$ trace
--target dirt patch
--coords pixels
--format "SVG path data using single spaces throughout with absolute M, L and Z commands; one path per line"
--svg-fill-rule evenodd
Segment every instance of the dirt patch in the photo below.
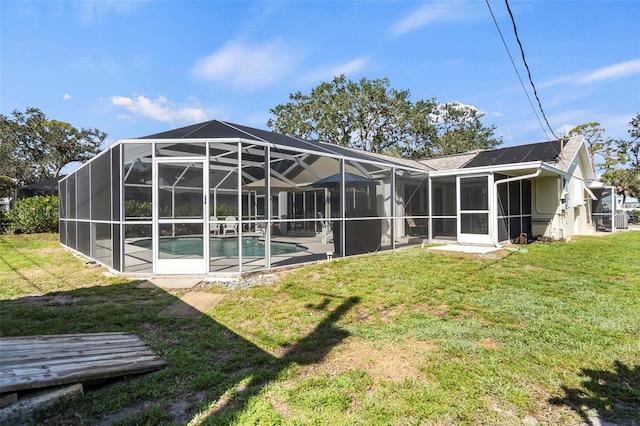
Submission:
M 302 377 L 323 373 L 334 375 L 343 374 L 353 370 L 363 370 L 376 381 L 388 381 L 396 383 L 408 378 L 414 378 L 420 376 L 419 365 L 420 360 L 424 354 L 433 350 L 434 346 L 429 343 L 409 338 L 404 339 L 400 342 L 390 342 L 381 346 L 373 345 L 365 339 L 347 339 L 340 347 L 328 354 L 322 362 L 303 368 L 301 372 Z
M 545 268 L 542 268 L 538 266 L 532 265 L 525 265 L 524 268 L 527 271 L 545 271 Z
M 168 306 L 158 314 L 160 317 L 181 318 L 197 318 L 221 301 L 224 295 L 205 292 L 188 292 L 181 299 Z
M 501 344 L 495 340 L 491 338 L 486 338 L 479 342 L 479 344 L 482 348 L 490 350 L 497 350 L 502 348 Z
M 486 253 L 472 253 L 459 251 L 437 250 L 433 250 L 430 252 L 434 253 L 454 257 L 470 259 L 500 260 L 501 260 L 508 256 L 511 252 L 507 250 L 497 250 Z
M 291 419 L 293 416 L 291 408 L 288 404 L 282 401 L 274 395 L 266 394 L 265 397 L 266 401 L 269 402 L 276 412 L 278 412 L 283 418 L 287 419 Z
M 396 308 L 401 311 L 406 312 L 420 313 L 434 316 L 438 317 L 442 317 L 449 316 L 449 306 L 434 299 L 434 300 L 420 302 L 409 305 L 400 305 Z M 441 291 L 436 290 L 436 293 L 441 293 Z
M 78 303 L 83 297 L 75 297 L 63 295 L 57 295 L 55 296 L 29 296 L 21 298 L 21 302 L 33 305 L 41 306 L 54 305 L 69 305 Z
M 25 268 L 21 269 L 21 273 L 23 277 L 31 281 L 33 281 L 51 276 L 52 274 L 59 273 L 63 268 L 44 268 L 37 266 L 38 267 Z
M 360 322 L 367 322 L 370 318 L 368 311 L 365 309 L 358 309 L 354 314 L 355 319 Z
M 384 309 L 380 312 L 380 320 L 386 324 L 392 324 L 395 319 L 395 317 L 397 313 L 394 309 L 388 308 Z

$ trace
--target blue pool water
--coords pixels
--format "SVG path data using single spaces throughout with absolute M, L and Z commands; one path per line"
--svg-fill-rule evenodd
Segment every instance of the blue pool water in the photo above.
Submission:
M 202 256 L 202 242 L 201 238 L 186 237 L 176 237 L 174 238 L 160 238 L 160 252 L 173 255 L 193 255 Z M 238 257 L 238 240 L 235 238 L 210 238 L 210 257 Z M 242 252 L 243 257 L 265 257 L 265 242 L 257 238 L 244 238 L 242 242 Z M 307 248 L 296 244 L 290 243 L 277 242 L 271 241 L 271 256 L 289 254 L 306 250 Z M 132 243 L 139 247 L 150 249 L 152 248 L 152 239 L 143 239 Z

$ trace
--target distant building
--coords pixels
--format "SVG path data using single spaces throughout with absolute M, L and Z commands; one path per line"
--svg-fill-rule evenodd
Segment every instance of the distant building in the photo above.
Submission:
M 23 198 L 27 198 L 35 196 L 58 196 L 58 189 L 59 181 L 63 179 L 66 175 L 61 175 L 61 176 L 48 179 L 38 182 L 23 186 L 17 189 L 16 193 L 18 199 Z

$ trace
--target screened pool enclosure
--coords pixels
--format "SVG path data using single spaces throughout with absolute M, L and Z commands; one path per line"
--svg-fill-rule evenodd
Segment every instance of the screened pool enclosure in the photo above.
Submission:
M 60 239 L 62 244 L 120 272 L 154 274 L 234 274 L 324 259 L 330 254 L 335 257 L 392 249 L 402 245 L 419 244 L 428 237 L 429 207 L 428 168 L 418 162 L 373 155 L 334 145 L 307 141 L 216 120 L 141 138 L 119 141 L 60 182 Z

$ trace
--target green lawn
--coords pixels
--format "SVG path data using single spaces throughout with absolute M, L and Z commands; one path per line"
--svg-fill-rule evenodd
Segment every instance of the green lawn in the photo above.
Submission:
M 582 424 L 595 414 L 618 424 L 640 425 L 640 231 L 599 237 L 582 237 L 571 243 L 533 244 L 524 250 L 479 257 L 436 254 L 419 248 L 336 261 L 288 272 L 275 284 L 232 291 L 214 287 L 209 291 L 225 294 L 224 300 L 199 320 L 161 318 L 156 314 L 181 296 L 120 278 L 106 278 L 101 268 L 87 268 L 82 261 L 59 248 L 54 235 L 0 236 L 0 336 L 113 331 L 124 331 L 141 335 L 169 364 L 169 368 L 141 377 L 132 377 L 87 389 L 83 398 L 56 407 L 38 421 L 50 424 L 314 424 L 403 425 L 426 424 Z

